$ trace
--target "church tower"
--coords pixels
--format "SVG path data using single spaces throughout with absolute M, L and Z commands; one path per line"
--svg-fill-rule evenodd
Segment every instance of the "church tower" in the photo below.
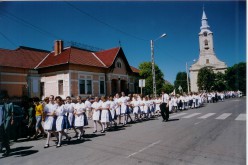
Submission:
M 210 29 L 210 27 L 208 24 L 208 20 L 204 10 L 203 8 L 203 13 L 202 15 L 200 31 L 199 36 L 199 49 L 200 51 L 199 58 L 190 68 L 190 75 L 191 91 L 194 92 L 198 92 L 197 79 L 199 70 L 204 67 L 210 67 L 215 73 L 220 72 L 224 73 L 227 68 L 227 65 L 223 62 L 218 59 L 215 54 L 214 49 L 213 37 L 213 33 Z

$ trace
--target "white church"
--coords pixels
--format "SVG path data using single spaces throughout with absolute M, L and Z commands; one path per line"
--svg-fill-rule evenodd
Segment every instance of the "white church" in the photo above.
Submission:
M 227 65 L 223 62 L 218 59 L 214 51 L 213 34 L 214 33 L 210 30 L 210 26 L 208 24 L 206 15 L 204 9 L 203 11 L 203 16 L 202 14 L 201 24 L 199 36 L 199 46 L 200 51 L 199 58 L 190 68 L 190 77 L 191 91 L 194 92 L 198 92 L 197 79 L 199 70 L 204 67 L 208 67 L 212 69 L 214 72 L 215 73 L 220 72 L 224 73 L 227 68 Z

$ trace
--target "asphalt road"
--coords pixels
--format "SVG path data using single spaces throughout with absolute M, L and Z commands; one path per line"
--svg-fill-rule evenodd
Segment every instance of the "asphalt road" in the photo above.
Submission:
M 69 143 L 65 142 L 61 148 L 56 148 L 54 142 L 50 143 L 51 147 L 44 150 L 45 139 L 41 139 L 36 141 L 23 141 L 12 144 L 12 152 L 10 156 L 5 158 L 0 157 L 0 165 L 18 164 L 19 165 L 48 165 L 52 164 L 61 165 L 100 165 L 98 164 L 109 165 L 159 164 L 172 165 L 246 165 L 246 97 L 240 98 L 229 99 L 223 102 L 206 104 L 203 108 L 193 109 L 170 115 L 170 122 L 162 122 L 161 117 L 157 120 L 151 120 L 140 123 L 130 124 L 125 127 L 120 127 L 116 130 L 111 132 L 92 134 L 93 128 L 87 128 L 84 142 L 74 139 Z M 70 133 L 71 137 L 75 134 Z

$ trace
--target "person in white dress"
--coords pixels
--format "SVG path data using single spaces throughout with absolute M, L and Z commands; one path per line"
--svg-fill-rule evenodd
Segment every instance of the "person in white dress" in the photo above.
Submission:
M 147 121 L 148 117 L 150 105 L 150 103 L 148 97 L 149 96 L 147 96 L 143 98 L 144 108 L 144 112 L 143 110 L 144 114 L 144 119 L 146 119 Z
M 161 101 L 162 103 L 161 97 L 157 97 L 155 100 L 155 115 L 158 116 L 159 116 L 160 112 L 160 107 Z
M 115 95 L 114 101 L 116 105 L 116 110 L 115 108 L 117 119 L 118 117 L 118 124 L 121 124 L 121 100 L 118 93 Z
M 142 120 L 144 116 L 144 105 L 145 105 L 144 101 L 144 97 L 143 96 L 139 96 L 141 97 L 137 100 L 139 100 L 140 114 L 140 119 Z
M 150 97 L 149 99 L 150 103 L 150 116 L 148 116 L 153 118 L 155 114 L 154 115 L 155 111 L 155 99 Z
M 75 104 L 74 109 L 75 120 L 74 125 L 77 129 L 79 129 L 80 132 L 77 138 L 80 141 L 84 134 L 84 126 L 88 125 L 87 117 L 85 113 L 86 112 L 86 108 L 84 102 L 83 104 L 81 96 L 78 96 L 77 99 L 77 104 Z
M 122 97 L 120 98 L 121 110 L 121 115 L 123 115 L 123 125 L 126 125 L 127 123 L 127 114 L 128 108 L 127 110 L 128 106 L 127 103 L 129 99 L 129 97 L 125 96 L 125 93 L 123 92 L 121 92 Z
M 68 112 L 68 111 L 63 103 L 63 101 L 61 97 L 59 96 L 58 95 L 55 99 L 56 103 L 57 103 L 57 107 L 55 111 L 56 117 L 57 115 L 56 124 L 56 130 L 58 133 L 59 134 L 58 143 L 56 147 L 61 147 L 62 137 L 62 135 L 66 136 L 66 138 L 69 142 L 71 139 L 72 138 L 68 136 L 64 131 L 64 130 L 66 127 L 66 122 L 67 118 L 65 114 Z
M 110 108 L 111 118 L 110 125 L 111 127 L 113 123 L 116 127 L 117 124 L 115 120 L 116 118 L 116 114 L 115 110 L 117 107 L 115 106 L 117 106 L 115 102 L 114 101 L 112 96 L 110 96 L 109 99 Z
M 48 148 L 49 146 L 49 142 L 51 137 L 51 133 L 53 133 L 56 138 L 57 136 L 57 141 L 58 139 L 58 135 L 56 131 L 56 114 L 55 112 L 57 108 L 57 104 L 54 103 L 54 97 L 55 96 L 51 95 L 49 97 L 49 104 L 46 104 L 44 108 L 44 113 L 45 119 L 44 126 L 44 130 L 47 131 L 47 138 L 46 143 L 44 147 L 44 148 Z
M 86 114 L 88 120 L 92 119 L 92 111 L 91 107 L 92 103 L 91 104 L 90 99 L 91 98 L 87 97 L 85 102 Z
M 97 97 L 95 97 L 95 100 L 93 104 L 92 105 L 93 118 L 94 126 L 94 132 L 92 133 L 96 133 L 97 131 L 97 122 L 101 127 L 102 129 L 101 132 L 103 129 L 101 122 L 100 123 L 101 109 L 100 111 L 101 102 L 99 102 L 99 98 Z
M 105 133 L 105 129 L 107 128 L 107 123 L 111 122 L 110 121 L 109 118 L 110 118 L 109 114 L 109 110 L 110 106 L 109 102 L 108 102 L 106 97 L 104 96 L 101 97 L 102 102 L 99 108 L 101 111 L 101 117 L 102 129 L 101 133 Z
M 136 122 L 139 121 L 139 115 L 138 117 L 139 113 L 139 102 L 136 95 L 135 95 L 132 100 L 131 105 L 133 109 L 133 113 L 135 117 L 135 119 L 134 119 Z
M 75 129 L 74 124 L 75 119 L 74 112 L 74 108 L 75 104 L 73 103 L 72 102 L 71 98 L 72 97 L 68 96 L 66 97 L 65 106 L 66 107 L 68 112 L 67 114 L 68 120 L 70 127 L 68 128 L 72 128 L 75 132 L 75 136 L 73 137 L 78 137 L 78 131 Z M 64 131 L 67 132 L 68 132 L 68 130 L 68 129 Z

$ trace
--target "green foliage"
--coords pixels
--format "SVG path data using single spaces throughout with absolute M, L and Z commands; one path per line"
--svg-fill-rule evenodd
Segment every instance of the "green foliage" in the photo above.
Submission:
M 241 62 L 241 63 L 236 64 L 233 66 L 228 68 L 226 72 L 226 80 L 229 90 L 239 90 L 243 92 L 245 95 L 246 91 L 246 64 L 245 62 Z
M 169 94 L 173 92 L 174 88 L 174 86 L 168 83 L 164 83 L 162 90 L 164 90 L 165 93 Z
M 187 85 L 187 73 L 185 72 L 178 72 L 176 78 L 175 83 L 174 81 L 174 86 L 176 90 L 176 93 L 188 92 Z M 179 86 L 183 87 L 182 88 L 182 91 L 179 91 Z
M 227 85 L 225 77 L 226 79 L 226 75 L 220 72 L 217 72 L 215 75 L 215 80 L 213 85 L 213 89 L 211 90 L 219 91 L 219 92 L 227 90 Z
M 152 66 L 151 62 L 144 62 L 139 65 L 139 70 L 140 70 L 139 74 L 142 79 L 145 79 L 145 88 L 143 88 L 143 93 L 147 95 L 148 94 L 152 94 L 153 92 L 153 87 L 152 70 Z M 163 76 L 164 76 L 162 72 L 156 64 L 155 65 L 155 72 L 156 86 L 157 94 L 160 94 L 163 86 L 164 85 L 164 81 Z
M 212 69 L 208 67 L 204 67 L 199 70 L 198 75 L 197 84 L 199 88 L 199 90 L 204 90 L 209 91 L 213 90 L 214 85 L 215 75 Z

